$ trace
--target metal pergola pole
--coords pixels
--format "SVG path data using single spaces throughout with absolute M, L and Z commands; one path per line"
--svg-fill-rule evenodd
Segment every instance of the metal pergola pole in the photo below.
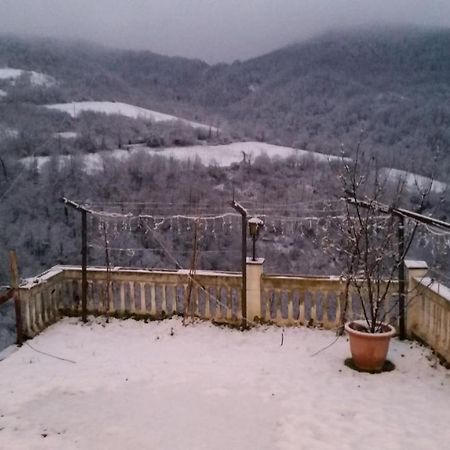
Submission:
M 245 327 L 247 326 L 247 300 L 246 296 L 247 290 L 246 258 L 247 258 L 247 210 L 241 205 L 233 200 L 230 204 L 232 208 L 241 214 L 241 256 L 242 283 L 242 289 L 241 294 L 242 302 L 242 326 Z
M 87 213 L 90 211 L 79 204 L 64 197 L 62 197 L 61 200 L 65 205 L 70 207 L 76 210 L 81 212 L 81 254 L 82 260 L 81 264 L 82 274 L 82 295 L 81 302 L 82 316 L 82 320 L 85 324 L 87 321 L 87 285 L 88 287 L 87 278 Z

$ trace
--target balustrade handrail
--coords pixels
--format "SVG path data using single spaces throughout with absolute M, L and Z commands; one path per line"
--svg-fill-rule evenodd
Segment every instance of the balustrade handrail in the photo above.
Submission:
M 450 366 L 450 289 L 446 286 L 425 275 L 412 276 L 410 280 L 409 293 L 407 323 L 408 332 L 411 337 L 418 338 L 426 343 Z
M 170 270 L 166 269 L 146 269 L 127 267 L 112 267 L 109 269 L 103 266 L 88 266 L 87 271 L 88 277 L 97 274 L 107 275 L 108 273 L 112 277 L 131 274 L 138 277 L 153 276 L 168 277 L 172 276 L 177 277 L 189 277 L 190 271 L 187 269 Z M 37 276 L 26 279 L 21 283 L 20 288 L 25 290 L 33 288 L 50 281 L 57 276 L 62 276 L 66 278 L 81 275 L 81 266 L 61 265 L 57 265 Z M 216 278 L 221 277 L 230 279 L 241 279 L 241 272 L 197 270 L 194 275 L 196 279 L 200 278 Z
M 190 284 L 190 271 L 186 269 L 175 270 L 120 267 L 111 268 L 91 266 L 87 268 L 88 292 L 88 313 L 134 314 L 157 318 L 189 313 L 202 318 L 232 324 L 242 323 L 241 302 L 242 272 L 209 271 L 201 270 L 195 271 L 195 282 Z M 344 315 L 347 320 L 358 318 L 361 313 L 354 287 L 350 285 L 348 302 L 344 301 L 346 280 L 339 276 L 307 276 L 259 273 L 247 292 L 252 297 L 250 322 L 256 319 L 273 322 L 279 325 L 294 325 L 309 324 L 331 329 L 339 326 Z M 22 306 L 22 319 L 26 335 L 33 336 L 58 319 L 62 313 L 80 314 L 81 277 L 81 266 L 56 266 L 38 276 L 23 281 L 19 287 Z M 450 362 L 450 289 L 425 275 L 418 277 L 409 267 L 409 289 L 407 305 L 407 327 L 409 335 L 419 337 Z M 396 321 L 397 310 L 393 308 L 398 280 L 393 280 L 383 307 L 387 313 L 387 320 Z
M 90 266 L 87 270 L 87 313 L 92 314 L 113 314 L 121 316 L 130 314 L 154 318 L 161 318 L 176 314 L 191 314 L 198 317 L 235 324 L 241 320 L 241 298 L 242 275 L 238 272 L 225 272 L 198 270 L 192 275 L 189 270 L 169 270 L 116 267 L 111 268 Z M 82 285 L 82 271 L 80 266 L 56 266 L 38 276 L 23 281 L 19 288 L 23 294 L 23 320 L 27 336 L 33 336 L 59 318 L 60 314 L 79 314 Z

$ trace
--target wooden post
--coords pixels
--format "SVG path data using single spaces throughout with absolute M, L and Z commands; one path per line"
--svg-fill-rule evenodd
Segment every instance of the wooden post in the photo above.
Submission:
M 14 291 L 14 299 L 16 319 L 16 342 L 18 346 L 21 346 L 23 342 L 22 319 L 19 288 L 19 277 L 17 265 L 17 257 L 15 251 L 9 251 L 9 258 L 11 281 L 11 285 Z
M 82 320 L 85 324 L 87 321 L 87 213 L 85 209 L 81 210 L 82 226 L 82 251 L 81 249 L 82 257 Z
M 398 216 L 398 251 L 400 260 L 398 270 L 398 278 L 399 282 L 398 286 L 399 306 L 399 339 L 404 340 L 406 336 L 405 317 L 405 267 L 404 260 L 405 256 L 404 254 L 405 250 L 404 233 L 404 216 Z

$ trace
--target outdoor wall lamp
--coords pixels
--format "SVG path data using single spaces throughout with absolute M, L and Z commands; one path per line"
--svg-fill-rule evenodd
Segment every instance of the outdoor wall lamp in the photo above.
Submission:
M 256 261 L 256 240 L 259 234 L 259 232 L 263 225 L 263 221 L 257 217 L 253 217 L 248 220 L 249 229 L 249 233 L 252 238 L 253 244 L 252 261 Z

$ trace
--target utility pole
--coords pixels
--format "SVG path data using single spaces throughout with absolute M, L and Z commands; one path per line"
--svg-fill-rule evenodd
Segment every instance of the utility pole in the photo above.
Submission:
M 85 324 L 87 321 L 87 214 L 92 212 L 85 208 L 83 206 L 64 197 L 62 197 L 61 200 L 65 205 L 70 207 L 76 210 L 81 212 L 81 236 L 82 276 L 82 297 L 81 302 L 82 316 L 82 320 Z
M 242 325 L 244 328 L 247 327 L 247 301 L 246 297 L 247 289 L 246 271 L 247 245 L 247 210 L 233 199 L 230 204 L 231 207 L 241 214 L 241 230 L 242 234 L 241 241 L 241 259 L 242 281 L 242 289 L 241 293 L 242 305 Z

